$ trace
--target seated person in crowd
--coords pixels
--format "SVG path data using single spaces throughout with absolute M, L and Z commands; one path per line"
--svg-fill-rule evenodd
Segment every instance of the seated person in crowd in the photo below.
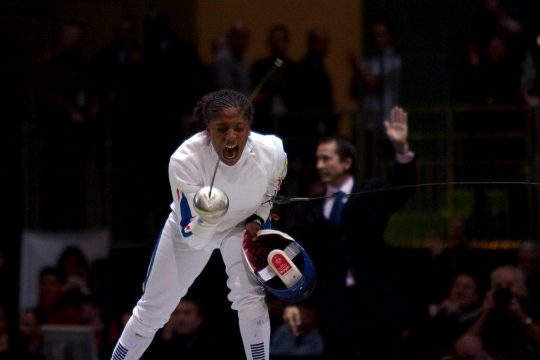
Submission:
M 439 358 L 443 355 L 451 352 L 456 342 L 468 329 L 479 315 L 481 302 L 476 279 L 472 275 L 465 273 L 461 273 L 456 275 L 450 287 L 448 296 L 439 303 L 429 304 L 424 314 L 420 314 L 420 319 L 417 326 L 412 328 L 408 340 L 410 354 L 411 358 L 426 359 Z
M 271 360 L 295 360 L 308 359 L 313 360 L 322 359 L 323 347 L 323 341 L 317 323 L 317 313 L 315 307 L 305 304 L 299 307 L 302 319 L 302 323 L 298 329 L 298 335 L 296 336 L 288 329 L 287 325 L 283 323 L 276 329 L 271 338 L 270 348 Z
M 536 359 L 540 358 L 540 304 L 531 300 L 522 275 L 517 267 L 506 265 L 495 268 L 491 274 L 491 287 L 487 292 L 483 301 L 481 313 L 468 330 L 469 334 L 477 335 L 481 338 L 487 351 L 496 359 L 507 360 L 522 359 L 520 360 Z
M 142 359 L 146 360 L 153 359 L 159 360 L 176 358 L 185 360 L 196 359 L 217 359 L 221 358 L 224 350 L 222 346 L 217 340 L 220 337 L 216 334 L 211 334 L 204 314 L 199 301 L 193 297 L 187 295 L 182 298 L 177 307 L 173 312 L 169 320 L 160 331 L 149 349 Z

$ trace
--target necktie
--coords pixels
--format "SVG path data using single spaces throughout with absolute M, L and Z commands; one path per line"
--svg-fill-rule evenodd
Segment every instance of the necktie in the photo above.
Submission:
M 336 226 L 340 225 L 341 221 L 341 213 L 343 209 L 344 205 L 343 198 L 344 198 L 346 194 L 342 191 L 338 191 L 333 194 L 334 198 L 334 202 L 332 206 L 329 218 L 329 222 L 334 225 Z

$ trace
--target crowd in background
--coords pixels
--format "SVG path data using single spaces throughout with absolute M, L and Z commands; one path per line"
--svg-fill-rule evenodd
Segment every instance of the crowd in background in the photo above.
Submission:
M 380 348 L 380 358 L 405 359 L 537 359 L 540 347 L 540 245 L 534 242 L 525 242 L 520 250 L 502 255 L 489 255 L 480 265 L 466 252 L 453 250 L 438 256 L 410 257 L 399 265 L 402 272 L 402 284 L 406 289 L 399 308 L 405 310 L 406 315 L 399 319 L 399 342 L 393 344 L 392 357 L 383 357 L 387 349 Z M 17 314 L 9 313 L 4 305 L 0 307 L 0 359 L 45 359 L 44 339 L 40 325 L 63 325 L 86 326 L 91 329 L 100 359 L 108 359 L 120 333 L 130 314 L 134 299 L 122 302 L 117 285 L 122 280 L 114 275 L 114 265 L 107 259 L 98 259 L 90 263 L 78 247 L 67 247 L 58 258 L 55 266 L 42 268 L 39 275 L 38 300 L 37 307 L 24 309 Z M 219 266 L 212 265 L 180 302 L 163 329 L 159 330 L 144 359 L 160 359 L 178 356 L 188 359 L 209 359 L 225 354 L 241 358 L 243 354 L 235 316 L 226 313 L 227 303 Z M 293 335 L 285 325 L 282 316 L 287 303 L 268 294 L 267 301 L 271 318 L 271 359 L 324 359 L 323 352 L 325 344 L 319 330 L 317 309 L 309 301 L 301 304 L 303 320 L 299 334 Z M 365 316 L 374 315 L 385 319 L 385 313 L 370 314 L 374 309 L 358 307 L 354 310 Z M 224 299 L 221 306 L 216 300 L 220 295 Z M 362 343 L 352 342 L 352 348 Z M 355 331 L 354 325 L 347 330 Z M 388 308 L 392 312 L 400 309 Z
M 313 27 L 307 35 L 305 56 L 295 62 L 287 55 L 291 35 L 285 26 L 277 25 L 268 30 L 268 55 L 248 65 L 244 57 L 250 41 L 250 30 L 241 20 L 233 23 L 225 36 L 214 38 L 212 63 L 201 62 L 196 44 L 176 35 L 167 15 L 147 17 L 142 25 L 126 19 L 115 25 L 115 40 L 94 55 L 83 57 L 85 30 L 78 22 L 65 23 L 58 29 L 53 46 L 36 59 L 32 72 L 33 140 L 35 192 L 38 209 L 35 225 L 42 230 L 74 230 L 107 223 L 116 241 L 152 242 L 169 210 L 170 196 L 166 170 L 172 150 L 196 129 L 191 113 L 197 99 L 215 88 L 234 88 L 249 95 L 265 76 L 277 57 L 285 62 L 254 98 L 255 114 L 253 130 L 282 135 L 293 167 L 284 189 L 299 195 L 315 194 L 317 182 L 312 168 L 301 165 L 314 163 L 314 149 L 318 138 L 337 134 L 340 115 L 335 105 L 332 80 L 324 64 L 331 40 L 324 28 Z M 396 268 L 403 269 L 406 315 L 400 325 L 399 359 L 535 359 L 540 355 L 540 248 L 537 242 L 525 242 L 520 250 L 474 265 L 467 250 L 460 249 L 426 255 L 414 265 L 404 258 L 394 259 Z M 90 263 L 78 248 L 67 248 L 54 267 L 42 269 L 39 276 L 39 305 L 13 316 L 0 306 L 0 359 L 45 359 L 39 324 L 89 325 L 93 330 L 100 359 L 108 359 L 137 296 L 131 298 L 121 297 L 115 287 L 114 264 L 107 258 Z M 475 30 L 463 47 L 464 53 L 460 77 L 455 80 L 456 103 L 518 105 L 540 108 L 540 49 L 536 35 L 498 0 L 487 0 L 478 15 Z M 189 295 L 181 301 L 165 327 L 159 331 L 144 359 L 163 359 L 173 355 L 183 359 L 215 358 L 226 352 L 241 357 L 243 352 L 233 319 L 219 309 L 208 308 L 205 297 L 223 292 L 223 309 L 227 308 L 225 291 L 214 278 L 223 275 L 218 263 L 209 267 L 207 280 L 197 284 Z M 393 105 L 399 104 L 403 59 L 393 45 L 391 24 L 380 19 L 371 23 L 369 35 L 372 48 L 362 59 L 351 55 L 351 97 L 356 100 L 366 128 L 365 141 L 370 144 Z M 310 306 L 301 307 L 307 320 L 301 337 L 291 336 L 281 319 L 284 304 L 269 296 L 268 302 L 272 317 L 271 355 L 276 359 L 322 359 L 324 343 L 317 330 L 317 313 Z M 462 122 L 464 132 L 511 130 L 519 123 L 498 115 L 485 121 Z M 475 147 L 464 150 L 481 158 L 497 155 Z M 388 155 L 383 152 L 363 154 L 367 170 L 375 157 Z M 486 175 L 481 169 L 469 176 L 479 179 Z M 0 303 L 8 302 L 1 294 Z
M 57 30 L 53 46 L 35 60 L 31 76 L 31 107 L 33 112 L 28 141 L 30 191 L 32 196 L 30 226 L 49 230 L 107 224 L 113 229 L 115 239 L 122 241 L 143 241 L 155 235 L 168 209 L 161 205 L 169 200 L 164 172 L 171 152 L 184 138 L 196 130 L 191 114 L 195 100 L 212 89 L 227 87 L 249 94 L 260 84 L 276 58 L 280 58 L 284 63 L 263 86 L 254 101 L 257 116 L 252 129 L 264 133 L 275 132 L 284 138 L 291 167 L 287 190 L 296 195 L 307 195 L 309 185 L 316 177 L 313 168 L 313 151 L 317 138 L 337 134 L 343 115 L 337 108 L 332 80 L 325 63 L 332 40 L 325 28 L 315 26 L 307 33 L 305 55 L 293 61 L 288 54 L 291 35 L 286 27 L 279 24 L 267 30 L 268 54 L 249 65 L 245 58 L 251 39 L 250 29 L 241 21 L 235 21 L 223 37 L 217 36 L 212 43 L 213 59 L 211 63 L 203 63 L 198 54 L 198 45 L 174 33 L 171 21 L 166 15 L 154 15 L 138 24 L 130 20 L 122 20 L 114 27 L 115 39 L 95 55 L 85 52 L 85 29 L 76 22 L 65 23 Z M 463 39 L 461 65 L 451 84 L 455 104 L 521 106 L 538 107 L 539 77 L 539 47 L 530 26 L 511 16 L 501 1 L 486 1 L 476 17 L 474 30 Z M 374 163 L 388 157 L 389 152 L 375 141 L 392 106 L 400 103 L 404 60 L 394 45 L 393 25 L 383 19 L 372 19 L 366 34 L 366 48 L 361 58 L 351 54 L 350 97 L 358 103 L 358 115 L 352 129 L 363 127 L 362 138 L 354 138 L 361 145 L 365 175 L 371 175 Z M 508 121 L 508 113 L 470 112 L 455 118 L 456 130 L 473 136 L 455 151 L 460 158 L 475 161 L 478 166 L 456 168 L 457 177 L 463 180 L 508 180 L 508 170 L 522 171 L 518 168 L 501 167 L 497 170 L 480 164 L 494 159 L 517 162 L 525 147 L 513 136 L 491 143 L 477 139 L 505 131 L 524 131 L 526 119 L 524 112 Z M 477 203 L 485 202 L 485 194 L 476 193 Z M 511 197 L 521 201 L 524 195 L 518 192 Z M 517 209 L 512 208 L 517 220 L 521 215 Z M 127 227 L 124 218 L 133 219 Z

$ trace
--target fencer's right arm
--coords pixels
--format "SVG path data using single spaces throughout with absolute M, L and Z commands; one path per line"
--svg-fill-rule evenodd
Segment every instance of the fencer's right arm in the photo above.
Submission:
M 169 178 L 173 199 L 173 204 L 179 226 L 182 239 L 191 247 L 197 249 L 203 248 L 211 239 L 216 232 L 219 223 L 222 217 L 209 217 L 197 213 L 196 208 L 193 203 L 194 195 L 201 189 L 199 175 L 194 167 L 186 166 L 186 162 L 181 162 L 176 159 L 171 159 L 169 166 Z

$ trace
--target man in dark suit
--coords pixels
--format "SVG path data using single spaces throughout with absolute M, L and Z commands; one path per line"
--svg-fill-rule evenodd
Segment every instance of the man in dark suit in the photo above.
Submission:
M 413 194 L 414 187 L 383 191 L 384 188 L 416 184 L 415 154 L 409 149 L 407 114 L 401 107 L 392 108 L 389 119 L 385 122 L 386 134 L 396 153 L 394 170 L 387 181 L 373 178 L 357 182 L 352 175 L 356 154 L 354 145 L 345 139 L 338 137 L 325 138 L 318 143 L 316 154 L 316 166 L 320 180 L 325 189 L 320 200 L 308 201 L 304 207 L 297 209 L 299 215 L 290 231 L 291 235 L 304 246 L 315 262 L 317 273 L 317 288 L 309 301 L 315 303 L 320 321 L 319 325 L 325 342 L 325 352 L 328 359 L 351 359 L 358 354 L 367 359 L 391 359 L 400 337 L 400 319 L 402 303 L 399 299 L 399 292 L 394 278 L 389 271 L 383 235 L 391 216 L 400 209 Z M 301 320 L 296 306 L 286 306 L 283 318 L 294 334 Z

